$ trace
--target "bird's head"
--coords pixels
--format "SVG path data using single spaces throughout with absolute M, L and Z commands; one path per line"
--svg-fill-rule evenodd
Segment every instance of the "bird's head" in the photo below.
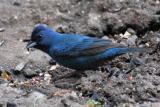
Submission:
M 47 51 L 47 50 L 50 46 L 51 44 L 52 46 L 52 39 L 54 35 L 54 32 L 48 27 L 46 26 L 48 25 L 43 24 L 39 24 L 37 25 L 36 25 L 32 32 L 30 41 L 29 42 L 26 47 L 27 49 L 31 48 L 35 48 L 39 49 L 43 51 Z

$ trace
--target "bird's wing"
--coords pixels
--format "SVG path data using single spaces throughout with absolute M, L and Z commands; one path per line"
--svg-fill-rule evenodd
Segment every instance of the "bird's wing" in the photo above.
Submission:
M 124 45 L 113 43 L 109 40 L 94 38 L 86 38 L 78 42 L 74 41 L 76 42 L 72 42 L 60 44 L 59 45 L 54 47 L 54 53 L 56 56 L 67 57 L 72 57 L 87 56 L 95 55 L 103 52 L 110 48 L 119 47 L 124 47 Z

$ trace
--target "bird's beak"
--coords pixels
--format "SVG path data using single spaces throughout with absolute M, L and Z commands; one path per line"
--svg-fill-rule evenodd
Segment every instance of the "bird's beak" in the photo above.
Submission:
M 36 42 L 32 41 L 30 41 L 27 45 L 26 47 L 27 49 L 35 47 L 37 44 Z

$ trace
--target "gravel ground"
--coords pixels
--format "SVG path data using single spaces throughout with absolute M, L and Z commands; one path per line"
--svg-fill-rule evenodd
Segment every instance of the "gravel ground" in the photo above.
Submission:
M 160 0 L 81 0 L 0 0 L 0 69 L 0 107 L 54 107 L 79 107 L 95 107 L 91 105 L 99 102 L 101 106 L 94 106 L 97 107 L 160 107 L 160 53 L 159 49 L 160 35 Z M 25 39 L 28 39 L 35 24 L 38 23 L 45 23 L 57 31 L 63 33 L 73 33 L 82 34 L 94 37 L 104 38 L 110 39 L 114 42 L 125 44 L 126 46 L 147 47 L 151 48 L 151 52 L 139 54 L 126 54 L 111 61 L 102 68 L 94 71 L 86 71 L 79 77 L 75 77 L 54 81 L 54 77 L 74 71 L 58 65 L 54 62 L 51 63 L 51 59 L 48 55 L 37 50 L 33 50 L 29 52 L 25 49 L 26 44 Z M 109 71 L 113 72 L 113 76 L 111 78 L 107 78 Z

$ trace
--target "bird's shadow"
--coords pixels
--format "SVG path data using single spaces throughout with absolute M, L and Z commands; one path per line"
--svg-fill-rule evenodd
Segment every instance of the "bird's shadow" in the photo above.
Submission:
M 84 79 L 88 78 L 87 80 L 88 82 L 93 80 L 93 81 L 97 79 L 97 77 L 101 75 L 103 77 L 105 73 L 103 71 L 103 73 L 98 70 L 92 70 L 80 71 L 76 71 L 66 68 L 65 68 L 61 66 L 62 67 L 60 67 L 54 71 L 50 71 L 49 73 L 51 74 L 53 79 L 52 80 L 52 81 L 55 86 L 55 87 L 65 89 L 76 89 L 83 84 Z M 105 79 L 107 76 L 106 74 Z M 97 82 L 99 80 L 98 78 Z
M 53 71 L 48 72 L 52 75 L 52 82 L 54 83 L 55 87 L 60 88 L 66 89 L 71 88 L 75 88 L 79 83 L 80 85 L 81 77 L 87 76 L 85 74 L 85 72 L 79 71 L 75 71 L 67 68 L 61 67 L 59 67 L 59 68 Z

